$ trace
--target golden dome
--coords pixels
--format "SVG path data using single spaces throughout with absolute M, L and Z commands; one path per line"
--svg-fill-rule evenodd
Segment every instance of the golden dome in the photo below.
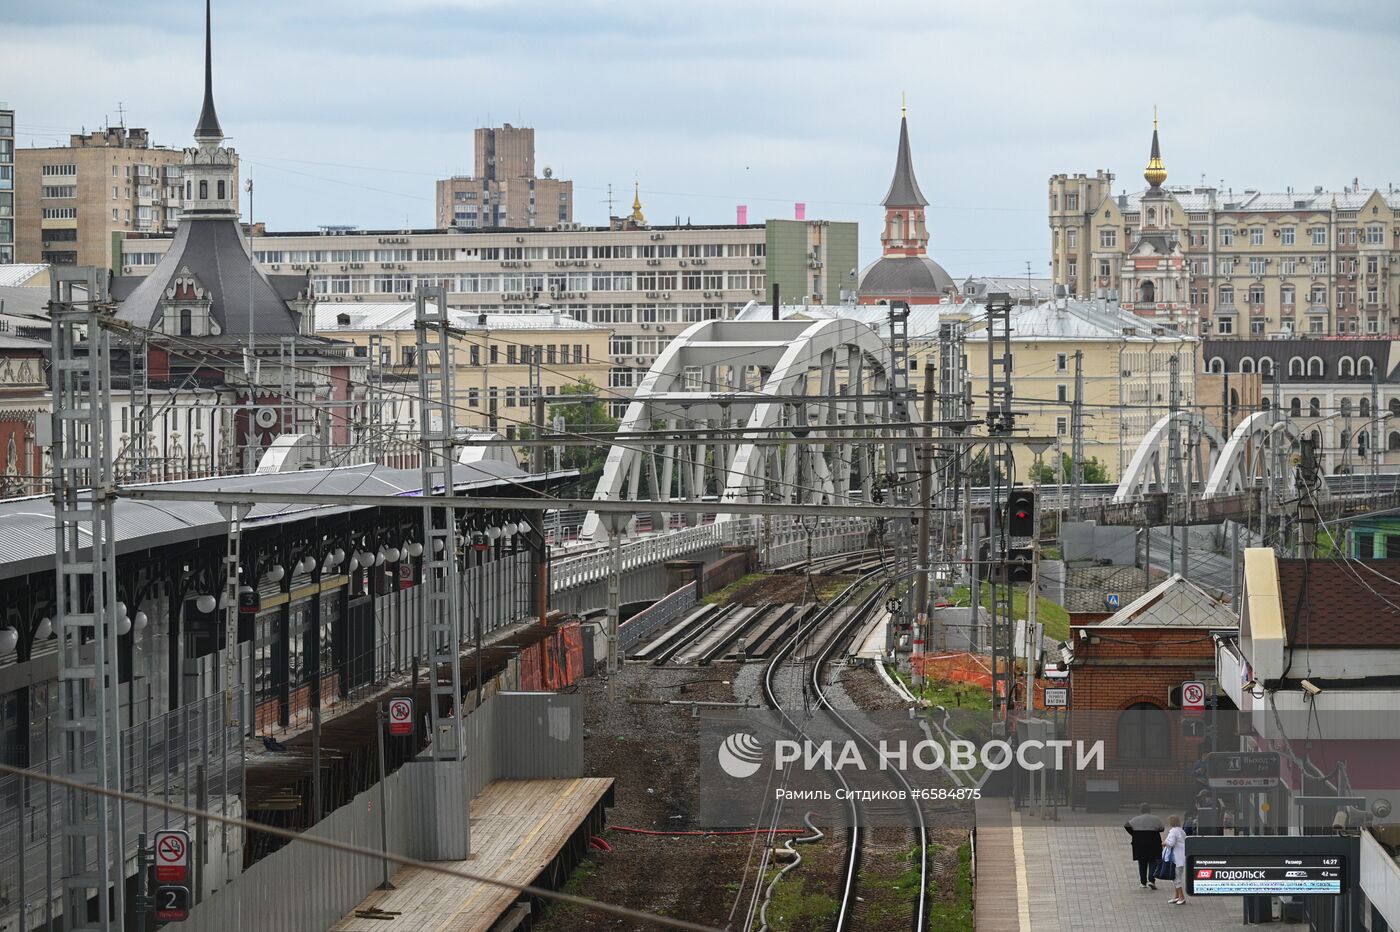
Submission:
M 1167 177 L 1167 172 L 1161 158 L 1158 136 L 1158 124 L 1155 106 L 1154 109 L 1153 131 L 1149 161 L 1144 172 L 1144 177 L 1151 187 L 1159 189 Z

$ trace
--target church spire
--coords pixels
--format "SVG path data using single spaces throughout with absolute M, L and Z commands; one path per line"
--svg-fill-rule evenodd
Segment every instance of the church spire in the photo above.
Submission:
M 1152 188 L 1159 189 L 1168 176 L 1161 157 L 1158 134 L 1158 122 L 1156 109 L 1154 105 L 1153 129 L 1149 161 L 1144 172 L 1144 178 Z
M 922 194 L 914 175 L 907 128 L 907 110 L 902 101 L 902 110 L 897 158 L 894 176 L 890 187 L 882 203 L 886 207 L 923 207 L 928 203 Z
M 224 138 L 217 116 L 212 94 L 211 17 L 211 0 L 206 0 L 205 70 L 204 79 L 204 101 L 194 135 L 197 140 L 213 140 L 216 144 Z
M 646 225 L 646 220 L 642 210 L 642 204 L 640 200 L 639 189 L 639 182 L 634 182 L 634 201 L 632 207 L 632 213 L 628 219 L 638 225 Z

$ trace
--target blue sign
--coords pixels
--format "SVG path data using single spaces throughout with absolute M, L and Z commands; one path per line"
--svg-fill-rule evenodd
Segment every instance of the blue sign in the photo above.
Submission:
M 1106 603 L 1109 610 L 1118 610 L 1120 606 L 1120 595 L 1117 593 L 1108 593 L 1106 596 Z

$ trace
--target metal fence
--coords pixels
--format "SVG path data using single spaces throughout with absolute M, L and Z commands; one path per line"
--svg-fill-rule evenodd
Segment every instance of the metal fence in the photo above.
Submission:
M 205 932 L 301 932 L 332 927 L 382 881 L 383 860 L 294 843 L 266 857 L 193 910 L 187 927 Z M 561 778 L 582 774 L 582 707 L 578 696 L 528 693 L 499 693 L 468 714 L 463 724 L 467 750 L 464 778 L 472 796 L 493 779 Z M 433 763 L 410 763 L 387 776 L 385 783 L 386 840 L 381 834 L 379 785 L 375 784 L 320 822 L 305 835 L 380 850 L 407 857 L 423 857 L 424 819 L 433 817 L 423 802 L 422 770 Z
M 682 615 L 696 604 L 696 583 L 692 581 L 658 600 L 620 626 L 619 635 L 620 648 L 625 652 L 640 640 L 659 628 Z
M 176 709 L 121 732 L 122 787 L 128 792 L 167 803 L 240 815 L 244 781 L 243 746 L 236 733 L 224 726 L 229 697 L 221 693 Z M 52 925 L 62 903 L 50 899 L 50 892 L 59 890 L 63 869 L 64 791 L 39 778 L 47 775 L 64 776 L 57 733 L 45 738 L 44 745 L 53 749 L 45 762 L 27 768 L 31 776 L 0 775 L 0 882 L 0 932 L 21 932 Z M 149 805 L 125 804 L 121 806 L 126 858 L 132 871 L 139 833 L 167 828 L 188 830 L 194 843 L 196 872 L 217 879 L 241 861 L 242 834 Z

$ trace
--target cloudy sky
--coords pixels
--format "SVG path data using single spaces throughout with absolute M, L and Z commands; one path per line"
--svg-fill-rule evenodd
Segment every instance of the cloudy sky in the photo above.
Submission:
M 1125 187 L 1140 187 L 1154 102 L 1161 110 L 1164 157 L 1174 183 L 1266 188 L 1400 184 L 1397 55 L 1400 50 L 1400 3 L 1182 0 L 1164 4 L 926 0 L 919 2 L 584 0 L 554 3 L 480 0 L 214 0 L 215 88 L 220 119 L 255 183 L 255 217 L 277 231 L 346 223 L 374 229 L 433 225 L 433 178 L 471 169 L 472 128 L 505 121 L 537 127 L 537 163 L 575 181 L 577 221 L 604 223 L 610 184 L 620 206 L 638 180 L 652 222 L 732 223 L 737 203 L 749 204 L 750 219 L 792 215 L 793 201 L 805 201 L 809 217 L 859 220 L 863 263 L 878 253 L 879 203 L 892 173 L 901 91 L 907 91 L 916 168 L 930 208 L 931 252 L 955 275 L 1047 273 L 1045 182 L 1051 173 L 1112 169 Z M 0 97 L 17 109 L 18 145 L 44 145 L 119 118 L 151 129 L 158 144 L 187 145 L 200 103 L 203 3 L 195 0 L 0 0 Z

